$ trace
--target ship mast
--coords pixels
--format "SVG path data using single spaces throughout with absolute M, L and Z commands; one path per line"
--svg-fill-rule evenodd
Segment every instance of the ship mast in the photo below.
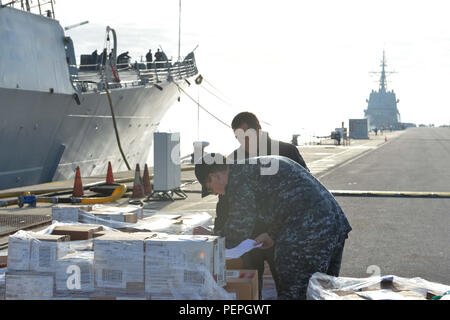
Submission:
M 386 76 L 385 67 L 387 66 L 386 63 L 385 56 L 385 52 L 383 49 L 383 56 L 382 65 L 381 63 L 382 70 L 380 80 L 380 91 L 382 92 L 386 92 Z

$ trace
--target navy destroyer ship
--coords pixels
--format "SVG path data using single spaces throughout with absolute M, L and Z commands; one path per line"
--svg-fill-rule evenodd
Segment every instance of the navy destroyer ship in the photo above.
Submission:
M 397 107 L 398 100 L 393 90 L 389 91 L 387 90 L 386 75 L 386 64 L 385 53 L 383 50 L 383 58 L 381 64 L 382 69 L 379 84 L 379 90 L 377 91 L 372 90 L 369 99 L 367 100 L 368 106 L 366 110 L 364 110 L 365 116 L 368 120 L 369 129 L 391 129 L 395 130 L 403 128 L 400 122 L 400 114 Z
M 132 167 L 137 163 L 143 163 L 147 161 L 155 130 L 168 109 L 179 97 L 182 91 L 190 84 L 189 79 L 198 73 L 193 52 L 173 63 L 169 61 L 134 63 L 118 60 L 118 39 L 114 29 L 106 27 L 107 40 L 102 59 L 93 59 L 89 65 L 77 65 L 74 45 L 54 16 L 52 0 L 50 10 L 43 11 L 39 2 L 39 13 L 33 13 L 27 0 L 21 1 L 22 7 L 15 8 L 13 4 L 18 1 L 2 4 L 0 0 L 0 189 L 5 189 L 73 178 L 76 166 L 80 167 L 83 176 L 105 174 L 110 160 L 114 171 L 127 170 L 128 162 Z M 120 136 L 124 158 L 119 151 L 116 133 Z

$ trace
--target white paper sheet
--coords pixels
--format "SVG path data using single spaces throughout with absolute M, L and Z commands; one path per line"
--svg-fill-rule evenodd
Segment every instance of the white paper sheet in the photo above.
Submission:
M 246 239 L 237 246 L 231 249 L 226 249 L 225 252 L 226 259 L 235 259 L 240 257 L 244 254 L 250 251 L 255 248 L 261 247 L 262 243 L 255 245 L 257 241 L 250 239 Z

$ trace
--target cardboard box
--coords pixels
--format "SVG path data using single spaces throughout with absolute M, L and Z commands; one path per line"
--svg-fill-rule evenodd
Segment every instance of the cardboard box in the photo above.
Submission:
M 0 268 L 5 268 L 7 265 L 7 255 L 0 255 Z
M 138 219 L 142 219 L 143 217 L 143 208 L 139 206 L 127 205 L 129 206 L 121 206 L 119 207 L 115 206 L 96 205 L 92 206 L 92 211 L 95 212 L 101 213 L 118 215 L 123 214 L 131 214 L 135 213 L 136 214 Z
M 71 238 L 65 236 L 37 235 L 22 231 L 19 232 L 9 237 L 8 246 L 8 270 L 19 271 L 28 271 L 33 270 L 40 271 L 49 270 L 52 264 L 63 249 L 64 245 L 56 245 L 56 243 L 65 242 Z M 61 251 L 57 252 L 57 247 L 61 247 Z
M 224 238 L 212 236 L 173 235 L 158 236 L 145 240 L 145 291 L 153 295 L 171 296 L 171 287 L 177 290 L 201 292 L 201 290 L 208 290 L 211 286 L 216 285 L 222 286 L 225 285 L 225 266 L 224 253 L 225 249 Z
M 240 258 L 236 258 L 238 259 L 227 259 L 226 262 L 226 269 L 229 270 L 239 270 L 244 269 L 244 264 L 242 259 Z
M 70 241 L 88 240 L 93 238 L 93 234 L 96 232 L 102 231 L 104 227 L 100 226 L 85 225 L 79 224 L 81 225 L 76 225 L 56 226 L 53 231 L 51 235 L 66 235 L 70 236 Z
M 52 207 L 52 220 L 55 220 L 61 222 L 79 222 L 80 220 L 80 213 L 81 211 L 86 212 L 90 211 L 93 207 L 89 205 L 66 205 L 62 204 L 60 205 L 56 205 Z
M 9 270 L 24 271 L 30 271 L 31 243 L 32 237 L 25 232 L 18 232 L 20 233 L 9 236 L 8 241 L 8 258 L 7 258 Z
M 70 236 L 68 235 L 55 235 L 51 234 L 47 235 L 33 235 L 33 239 L 40 241 L 51 242 L 67 242 L 71 240 Z
M 69 250 L 69 246 L 70 236 L 66 235 L 34 235 L 31 241 L 30 271 L 43 272 L 54 272 L 56 264 L 56 260 L 61 257 L 65 255 Z
M 55 289 L 57 293 L 61 293 L 70 296 L 75 296 L 81 293 L 94 292 L 94 251 L 79 251 L 81 252 L 70 253 L 57 260 L 55 268 Z
M 6 300 L 42 300 L 51 299 L 53 296 L 54 280 L 54 276 L 50 274 L 42 274 L 29 272 L 19 273 L 8 273 L 6 275 Z
M 94 239 L 94 254 L 95 288 L 106 289 L 110 288 L 117 289 L 126 289 L 127 292 L 139 292 L 144 290 L 144 240 L 154 235 L 153 233 L 130 233 L 116 232 L 115 234 L 109 233 L 101 236 Z
M 258 277 L 258 270 L 227 270 L 226 274 L 227 282 L 226 286 L 224 288 L 227 292 L 236 293 L 236 300 L 259 300 Z
M 143 216 L 143 208 L 136 206 L 130 206 L 120 207 L 100 205 L 95 205 L 87 211 L 80 210 L 80 222 L 86 223 L 101 224 L 117 228 L 121 226 L 114 222 L 125 223 L 130 223 L 134 224 L 138 222 Z
M 102 231 L 94 232 L 92 237 L 94 238 L 94 239 L 107 234 L 113 234 L 117 233 L 117 231 L 113 231 L 103 230 Z
M 134 224 L 138 222 L 138 217 L 137 213 L 118 213 L 98 212 L 93 210 L 89 213 L 92 214 L 96 217 L 96 223 L 101 224 L 107 224 L 111 221 L 113 221 L 125 223 L 132 223 Z

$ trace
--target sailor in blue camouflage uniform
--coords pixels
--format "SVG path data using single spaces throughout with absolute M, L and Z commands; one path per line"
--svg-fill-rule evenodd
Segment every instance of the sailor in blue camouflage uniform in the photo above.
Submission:
M 263 248 L 269 248 L 274 244 L 275 264 L 279 279 L 278 290 L 278 299 L 306 299 L 306 292 L 309 280 L 313 273 L 320 272 L 335 276 L 339 275 L 344 243 L 351 228 L 342 210 L 337 202 L 325 187 L 306 170 L 290 159 L 278 156 L 250 158 L 257 164 L 211 164 L 200 163 L 196 165 L 195 173 L 201 185 L 216 194 L 226 194 L 229 199 L 229 215 L 223 227 L 217 234 L 226 238 L 226 247 L 231 248 L 252 236 L 254 226 L 261 220 L 267 227 L 267 231 L 256 238 L 257 242 L 263 243 Z

